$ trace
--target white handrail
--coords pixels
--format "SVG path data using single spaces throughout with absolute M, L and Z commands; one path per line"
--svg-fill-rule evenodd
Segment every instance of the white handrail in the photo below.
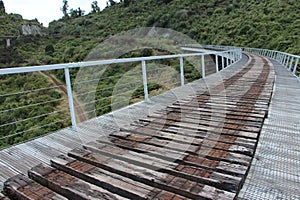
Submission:
M 68 96 L 69 105 L 69 109 L 71 118 L 72 126 L 75 131 L 76 127 L 76 119 L 73 100 L 71 80 L 70 79 L 69 69 L 75 68 L 95 66 L 104 65 L 125 63 L 138 62 L 142 63 L 143 80 L 144 90 L 144 97 L 146 102 L 150 101 L 149 100 L 148 95 L 146 62 L 155 60 L 170 59 L 178 58 L 180 62 L 180 69 L 181 85 L 184 86 L 184 58 L 197 56 L 201 57 L 202 73 L 202 77 L 205 78 L 205 64 L 204 60 L 205 56 L 210 55 L 214 55 L 216 59 L 221 56 L 222 60 L 222 69 L 236 62 L 242 58 L 242 50 L 241 48 L 207 45 L 203 47 L 206 48 L 214 49 L 209 51 L 200 53 L 189 53 L 173 55 L 154 56 L 146 57 L 126 58 L 106 60 L 102 60 L 83 62 L 71 63 L 37 66 L 21 67 L 0 69 L 0 75 L 4 75 L 35 72 L 64 69 Z M 195 48 L 199 48 L 199 46 L 191 46 L 192 48 L 184 50 L 191 50 L 197 52 Z M 218 72 L 218 64 L 220 63 L 216 63 L 216 72 Z M 227 61 L 225 66 L 224 59 Z
M 245 51 L 270 58 L 274 59 L 284 66 L 285 68 L 295 76 L 297 77 L 300 82 L 300 72 L 298 76 L 297 75 L 297 69 L 299 64 L 300 56 L 298 55 L 289 54 L 289 53 L 272 50 L 255 48 L 244 48 Z

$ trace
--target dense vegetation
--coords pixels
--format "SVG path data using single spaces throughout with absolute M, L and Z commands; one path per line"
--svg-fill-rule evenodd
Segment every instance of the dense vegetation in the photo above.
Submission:
M 21 24 L 41 24 L 36 20 L 24 20 L 19 14 L 7 14 L 3 4 L 0 9 L 0 68 L 9 67 L 60 63 L 81 61 L 85 60 L 93 49 L 100 43 L 111 36 L 127 30 L 142 27 L 159 27 L 172 29 L 187 35 L 202 44 L 213 44 L 242 46 L 273 49 L 300 55 L 300 19 L 299 15 L 300 5 L 298 0 L 266 0 L 262 1 L 254 0 L 234 0 L 230 1 L 218 0 L 125 0 L 120 3 L 110 0 L 106 8 L 100 11 L 96 1 L 92 2 L 92 10 L 85 15 L 81 8 L 65 10 L 61 19 L 50 23 L 47 36 L 23 36 L 21 28 Z M 25 88 L 32 90 L 43 88 L 53 87 L 53 82 L 46 77 L 38 73 L 29 75 L 1 76 L 0 87 L 1 125 L 25 118 L 53 112 L 67 107 L 65 101 L 53 101 L 56 99 L 65 98 L 59 89 L 51 89 L 44 93 L 16 95 L 12 98 L 4 95 L 10 93 L 17 93 Z M 111 97 L 115 84 L 119 82 L 124 73 L 128 73 L 128 80 L 135 80 L 139 86 L 132 85 L 133 92 L 129 103 L 133 103 L 142 97 L 143 89 L 138 78 L 132 76 L 129 72 L 140 73 L 140 64 L 134 65 L 114 65 L 106 70 L 99 84 L 95 95 L 97 99 L 95 107 L 83 106 L 87 113 L 95 109 L 97 115 L 111 111 Z M 5 146 L 23 141 L 69 125 L 70 121 L 60 122 L 66 117 L 67 113 L 62 113 L 52 116 L 46 116 L 33 120 L 0 128 L 0 137 L 34 129 L 23 134 L 11 137 L 1 141 L 0 148 Z M 127 54 L 122 57 L 158 55 L 165 52 L 158 49 L 150 48 L 145 43 L 146 51 L 142 49 Z M 172 69 L 178 72 L 179 68 L 178 60 L 170 60 L 160 64 L 164 66 L 172 66 L 161 74 L 167 74 L 167 79 L 179 78 Z M 149 89 L 154 93 L 168 89 L 171 83 L 164 84 L 149 80 Z M 186 77 L 190 81 L 202 76 L 187 62 L 186 67 Z M 46 102 L 53 102 L 46 105 L 40 105 L 33 109 L 26 108 L 21 112 L 15 108 L 29 104 L 38 104 L 40 98 Z M 57 71 L 51 73 L 61 82 L 65 81 L 63 71 Z M 12 39 L 10 47 L 6 47 L 6 40 L 1 36 L 19 36 Z M 71 70 L 72 81 L 73 83 L 78 70 Z M 82 102 L 89 102 L 83 95 L 77 98 Z M 43 129 L 37 127 L 43 127 L 50 122 L 58 122 Z M 7 109 L 13 109 L 13 112 L 1 112 Z M 119 49 L 109 49 L 109 51 L 116 51 Z

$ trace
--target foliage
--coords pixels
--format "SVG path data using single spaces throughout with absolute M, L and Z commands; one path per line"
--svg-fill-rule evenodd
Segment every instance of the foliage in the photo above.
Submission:
M 2 76 L 0 80 L 0 119 L 1 123 L 0 132 L 0 148 L 18 143 L 22 141 L 31 139 L 50 132 L 60 129 L 69 125 L 68 121 L 63 121 L 68 115 L 68 113 L 64 111 L 54 113 L 58 108 L 62 102 L 60 101 L 61 95 L 52 85 L 48 80 L 38 74 L 23 74 Z
M 100 7 L 99 9 L 98 2 L 97 1 L 93 1 L 91 5 L 92 10 L 91 13 L 96 13 L 100 12 Z
M 83 16 L 85 12 L 84 10 L 81 10 L 80 6 L 79 8 L 74 10 L 75 9 L 71 9 L 70 12 L 70 14 L 71 18 L 75 18 Z
M 52 46 L 54 45 L 49 44 L 51 45 L 47 45 L 45 48 L 45 53 L 48 55 L 53 55 L 53 54 L 55 51 L 54 47 Z
M 5 9 L 4 2 L 1 0 L 0 1 L 0 15 L 6 14 L 5 13 Z
M 67 0 L 63 0 L 63 7 L 61 9 L 63 13 L 63 18 L 68 19 L 69 17 L 68 10 L 69 4 L 68 6 L 68 1 Z

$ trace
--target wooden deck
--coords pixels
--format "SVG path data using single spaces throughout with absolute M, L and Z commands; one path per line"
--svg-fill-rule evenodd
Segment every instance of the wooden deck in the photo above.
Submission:
M 1 152 L 0 170 L 2 182 L 15 175 L 5 183 L 5 192 L 12 197 L 29 197 L 33 199 L 62 199 L 66 198 L 75 199 L 236 199 L 245 180 L 254 155 L 262 127 L 268 115 L 275 77 L 274 65 L 268 60 L 260 56 L 249 55 L 249 59 L 245 55 L 240 62 L 216 74 L 152 98 L 150 104 L 140 103 L 81 124 L 76 132 L 68 129 L 58 132 L 31 142 L 7 149 Z M 29 169 L 28 175 L 16 175 L 20 173 L 26 174 Z

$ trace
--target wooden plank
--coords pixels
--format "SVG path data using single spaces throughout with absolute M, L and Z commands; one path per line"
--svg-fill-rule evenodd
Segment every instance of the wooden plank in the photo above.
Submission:
M 5 196 L 1 193 L 0 194 L 0 200 L 9 200 L 9 198 Z
M 247 121 L 237 121 L 231 122 L 225 118 L 223 120 L 217 121 L 213 120 L 213 116 L 210 120 L 206 120 L 199 118 L 194 118 L 177 115 L 172 115 L 171 113 L 166 116 L 158 115 L 149 115 L 147 119 L 148 120 L 152 121 L 157 120 L 163 120 L 167 123 L 181 122 L 195 124 L 212 126 L 213 127 L 218 127 L 222 126 L 225 128 L 237 130 L 252 132 L 256 132 L 256 133 L 260 132 L 260 131 L 262 124 L 260 124 L 256 123 L 256 126 L 251 125 L 254 123 L 247 124 Z M 147 121 L 144 119 L 139 119 L 142 121 Z M 242 125 L 240 126 L 236 126 L 237 124 Z
M 226 105 L 230 107 L 234 107 L 237 106 L 237 101 L 240 107 L 241 106 L 244 108 L 248 108 L 246 107 L 252 106 L 257 109 L 261 109 L 266 110 L 268 109 L 268 103 L 264 101 L 262 102 L 253 101 L 249 100 L 236 99 L 236 101 L 231 100 L 227 99 L 224 98 L 223 100 L 218 98 L 214 98 L 212 95 L 208 101 L 205 101 L 198 98 L 196 98 L 185 100 L 180 100 L 176 101 L 176 103 L 181 105 L 184 104 L 190 104 L 197 105 L 197 104 L 201 105 L 203 104 L 208 105 L 214 107 L 215 105 L 217 106 L 222 105 Z
M 220 133 L 207 132 L 203 132 L 195 130 L 189 130 L 177 127 L 163 127 L 160 125 L 153 124 L 149 125 L 149 124 L 144 125 L 138 124 L 132 124 L 134 127 L 132 127 L 133 129 L 121 128 L 121 132 L 117 132 L 120 137 L 125 137 L 129 135 L 134 129 L 136 127 L 139 128 L 146 128 L 154 130 L 158 132 L 163 132 L 179 135 L 186 137 L 191 137 L 197 139 L 197 138 L 201 139 L 205 139 L 207 141 L 211 141 L 237 145 L 252 149 L 254 149 L 256 144 L 257 140 L 253 139 L 248 139 L 235 136 L 226 135 L 218 134 Z M 114 133 L 110 135 L 116 135 L 116 133 Z M 128 131 L 129 133 L 124 132 L 124 131 Z
M 218 119 L 218 118 L 222 120 L 226 118 L 226 119 L 243 121 L 247 120 L 247 121 L 256 123 L 258 122 L 262 122 L 264 118 L 246 116 L 244 115 L 231 115 L 230 113 L 222 112 L 213 112 L 191 111 L 187 110 L 183 109 L 184 110 L 165 108 L 167 109 L 161 109 L 163 110 L 152 112 L 156 114 L 161 114 L 174 113 L 183 114 L 188 117 L 195 118 L 211 118 Z
M 105 189 L 115 194 L 131 199 L 153 199 L 156 194 L 161 192 L 161 190 L 152 187 L 132 180 L 123 176 L 113 173 L 83 162 L 62 155 L 56 158 L 51 160 L 51 165 L 57 169 L 61 170 L 69 174 L 77 177 L 83 180 L 96 185 Z
M 19 174 L 7 180 L 5 183 L 4 191 L 7 195 L 8 196 L 13 199 L 32 200 L 46 200 L 50 199 L 57 200 L 64 200 L 68 199 L 54 192 L 46 187 L 40 185 L 35 182 L 24 175 L 20 174 Z
M 221 150 L 212 149 L 211 147 L 203 147 L 197 148 L 197 152 L 193 151 L 196 148 L 188 145 L 182 145 L 174 144 L 174 142 L 166 143 L 154 139 L 148 140 L 143 143 L 128 139 L 127 138 L 123 139 L 118 138 L 116 139 L 112 138 L 112 142 L 116 145 L 122 148 L 127 149 L 134 151 L 150 154 L 154 152 L 157 156 L 164 157 L 164 158 L 168 157 L 173 159 L 176 158 L 181 160 L 191 158 L 191 162 L 193 161 L 197 162 L 199 158 L 204 157 L 213 160 L 229 162 L 243 165 L 248 166 L 251 160 L 251 157 L 244 155 Z M 193 154 L 189 153 L 193 152 Z M 189 150 L 186 152 L 184 151 Z
M 249 108 L 245 108 L 233 106 L 232 107 L 227 105 L 216 105 L 212 106 L 200 104 L 193 104 L 195 105 L 189 104 L 182 104 L 174 103 L 173 106 L 176 106 L 182 108 L 191 108 L 195 110 L 205 110 L 209 111 L 220 110 L 224 110 L 227 112 L 241 112 L 245 114 L 256 114 L 262 117 L 264 116 L 265 112 L 264 110 L 260 109 Z
M 27 172 L 30 178 L 44 186 L 46 186 L 52 190 L 70 199 L 76 199 L 85 200 L 89 199 L 93 200 L 100 199 L 114 200 L 123 199 L 127 199 L 120 196 L 111 193 L 99 187 L 89 183 L 81 180 L 75 177 L 44 164 L 41 164 L 34 167 Z
M 197 199 L 201 199 L 205 198 L 201 195 L 202 189 L 205 185 L 196 181 L 192 181 L 181 177 L 176 177 L 172 175 L 141 167 L 122 161 L 109 157 L 102 155 L 97 154 L 81 149 L 77 149 L 70 152 L 69 155 L 77 159 L 112 172 L 117 173 L 121 175 L 154 187 L 161 189 L 190 198 Z M 221 192 L 226 196 L 230 197 L 232 200 L 235 196 L 235 193 L 230 192 L 210 186 L 214 188 L 215 195 Z M 220 182 L 222 181 L 213 182 L 213 180 L 207 179 L 207 183 L 214 184 L 219 187 L 224 187 L 229 186 Z M 200 189 L 196 191 L 192 189 L 197 186 Z
M 212 160 L 202 157 L 200 162 L 194 163 L 190 162 L 186 162 L 184 159 L 180 160 L 175 157 L 160 158 L 156 156 L 145 153 L 139 153 L 132 151 L 120 148 L 112 144 L 108 144 L 92 142 L 92 143 L 84 145 L 84 148 L 90 151 L 108 156 L 114 157 L 114 158 L 136 164 L 137 165 L 142 166 L 146 165 L 150 168 L 158 168 L 152 164 L 159 165 L 160 169 L 172 169 L 177 170 L 178 165 L 191 168 L 195 167 L 198 169 L 203 169 L 211 171 L 216 170 L 214 171 L 230 175 L 234 175 L 238 177 L 242 177 L 247 172 L 247 167 L 242 165 L 233 165 L 235 170 L 225 170 L 229 168 L 225 168 L 224 166 L 229 166 L 232 164 L 228 162 L 221 162 L 222 164 L 219 168 L 215 168 L 221 163 L 218 161 Z
M 171 145 L 172 147 L 171 142 L 177 147 L 181 145 L 181 144 L 190 146 L 189 148 L 190 150 L 193 146 L 195 149 L 202 146 L 205 147 L 210 147 L 214 149 L 220 150 L 224 150 L 235 153 L 240 153 L 245 155 L 252 156 L 253 154 L 253 148 L 237 145 L 239 144 L 234 144 L 234 142 L 236 138 L 232 138 L 232 139 L 231 143 L 226 143 L 222 142 L 218 137 L 218 140 L 207 140 L 206 137 L 203 139 L 192 137 L 188 135 L 181 135 L 164 132 L 159 130 L 151 129 L 147 126 L 146 127 L 142 127 L 130 130 L 131 129 L 122 129 L 122 132 L 127 132 L 132 134 L 125 134 L 127 139 L 131 139 L 132 137 L 134 141 L 135 138 L 149 136 L 149 138 L 146 138 L 146 143 L 151 143 L 148 141 L 156 137 L 157 141 L 156 140 L 157 144 L 162 144 L 167 143 L 170 147 Z M 114 133 L 109 136 L 113 136 L 118 137 L 120 138 L 119 134 Z M 231 145 L 237 147 L 237 149 L 230 149 Z M 210 146 L 213 142 L 214 146 Z M 125 133 L 121 133 L 123 136 L 124 134 Z
M 265 115 L 262 113 L 263 114 L 252 113 L 248 113 L 240 112 L 237 110 L 236 110 L 233 112 L 230 111 L 226 109 L 222 110 L 214 109 L 196 108 L 184 106 L 178 106 L 170 105 L 172 106 L 167 106 L 167 109 L 170 109 L 182 111 L 189 112 L 194 114 L 195 113 L 199 114 L 199 112 L 210 113 L 212 114 L 219 113 L 223 115 L 228 114 L 236 116 L 254 117 L 255 118 L 264 118 Z
M 222 127 L 214 127 L 202 125 L 193 124 L 182 122 L 175 122 L 177 123 L 173 123 L 172 126 L 181 128 L 189 130 L 194 130 L 208 132 L 212 132 L 216 133 L 220 135 L 229 135 L 239 137 L 254 139 L 257 139 L 258 135 L 258 133 L 249 132 L 243 131 L 238 131 L 233 128 L 229 129 L 221 126 Z M 166 126 L 170 125 L 166 123 L 165 120 L 153 120 L 153 121 L 146 119 L 141 119 L 140 121 L 146 122 L 148 123 L 155 124 L 163 126 L 168 125 Z

